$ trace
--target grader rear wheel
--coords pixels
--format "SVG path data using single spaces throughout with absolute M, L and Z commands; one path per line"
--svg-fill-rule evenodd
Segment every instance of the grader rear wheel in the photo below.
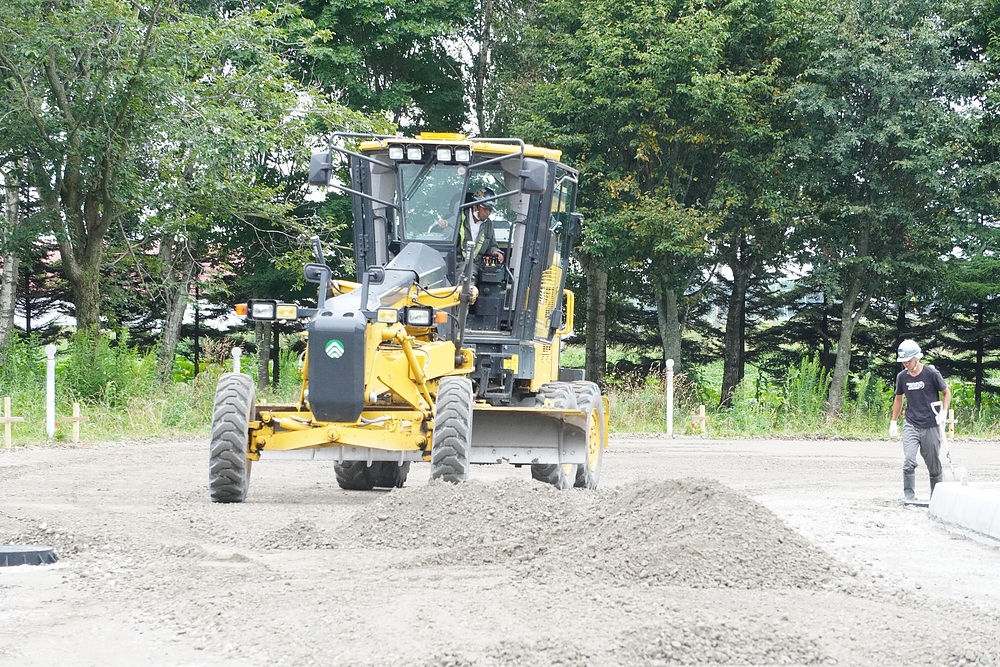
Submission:
M 456 483 L 467 481 L 469 474 L 473 411 L 472 383 L 468 378 L 450 376 L 441 379 L 438 388 L 434 416 L 431 459 L 431 478 Z
M 345 461 L 334 464 L 335 473 L 338 484 L 343 490 L 356 490 L 367 491 L 372 489 L 375 485 L 375 476 L 367 461 Z
M 374 486 L 384 488 L 402 488 L 407 478 L 410 467 L 410 461 L 405 462 L 401 465 L 393 461 L 381 461 L 373 464 L 372 469 L 374 480 Z
M 574 464 L 532 464 L 531 473 L 533 479 L 552 485 L 559 489 L 568 489 L 573 487 L 576 481 L 578 466 Z M 576 398 L 571 383 L 563 382 L 551 382 L 542 385 L 536 397 L 536 405 L 544 406 L 547 401 L 551 401 L 551 406 L 558 409 L 577 409 Z
M 599 387 L 595 383 L 583 381 L 572 382 L 572 387 L 577 401 L 577 407 L 587 415 L 587 427 L 586 444 L 587 450 L 586 463 L 578 467 L 575 484 L 579 488 L 596 489 L 599 482 L 605 440 L 604 435 L 604 405 Z
M 243 502 L 247 496 L 252 461 L 247 458 L 249 438 L 249 425 L 255 405 L 255 386 L 251 376 L 237 373 L 224 373 L 218 381 L 215 397 L 210 445 L 209 478 L 210 497 L 213 502 L 232 503 Z

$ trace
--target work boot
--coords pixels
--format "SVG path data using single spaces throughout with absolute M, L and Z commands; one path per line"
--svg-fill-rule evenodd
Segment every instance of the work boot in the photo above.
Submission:
M 904 501 L 910 502 L 916 500 L 915 491 L 915 474 L 904 474 L 903 488 L 904 490 Z
M 943 481 L 943 473 L 935 476 L 930 476 L 930 481 L 931 497 L 933 494 L 935 487 L 939 482 Z

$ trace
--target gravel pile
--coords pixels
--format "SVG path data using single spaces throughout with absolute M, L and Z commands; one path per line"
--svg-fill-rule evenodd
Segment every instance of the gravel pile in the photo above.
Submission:
M 848 568 L 809 543 L 763 506 L 714 481 L 696 479 L 643 482 L 628 488 L 594 492 L 575 490 L 566 492 L 526 480 L 510 479 L 492 484 L 467 483 L 461 486 L 439 483 L 396 490 L 356 514 L 341 536 L 362 545 L 396 549 L 432 550 L 430 556 L 422 555 L 414 565 L 462 563 L 468 565 L 499 562 L 542 574 L 552 570 L 577 572 L 582 576 L 629 585 L 639 582 L 697 587 L 755 589 L 824 587 L 853 574 Z

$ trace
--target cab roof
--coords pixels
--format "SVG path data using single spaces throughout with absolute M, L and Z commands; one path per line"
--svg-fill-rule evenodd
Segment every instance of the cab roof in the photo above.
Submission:
M 521 153 L 521 144 L 513 140 L 509 143 L 498 141 L 478 141 L 470 139 L 463 134 L 457 133 L 423 132 L 413 137 L 399 137 L 383 138 L 361 142 L 359 148 L 361 152 L 372 152 L 386 149 L 389 145 L 411 145 L 415 144 L 434 145 L 469 146 L 474 153 L 484 153 L 494 155 L 508 155 Z M 524 156 L 551 160 L 559 162 L 563 151 L 524 144 Z

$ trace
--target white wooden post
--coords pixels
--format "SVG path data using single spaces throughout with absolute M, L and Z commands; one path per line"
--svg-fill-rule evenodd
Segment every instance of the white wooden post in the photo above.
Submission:
M 674 362 L 672 359 L 668 359 L 666 362 L 666 430 L 668 437 L 673 437 L 673 380 L 674 370 L 673 372 Z
M 4 436 L 6 449 L 12 447 L 11 422 L 24 422 L 24 417 L 13 417 L 11 414 L 12 410 L 11 405 L 11 397 L 8 396 L 3 398 L 3 416 L 0 420 L 4 425 Z
M 77 402 L 73 402 L 73 410 L 72 417 L 64 420 L 72 422 L 72 443 L 79 443 L 80 433 L 80 423 L 88 420 L 88 417 L 82 416 L 80 414 L 80 404 Z
M 238 347 L 233 347 L 231 352 L 233 359 L 233 373 L 241 373 L 241 360 L 242 350 Z
M 57 349 L 55 345 L 50 344 L 45 346 L 44 350 L 47 357 L 46 388 L 46 430 L 48 438 L 53 439 L 55 432 L 55 354 Z

